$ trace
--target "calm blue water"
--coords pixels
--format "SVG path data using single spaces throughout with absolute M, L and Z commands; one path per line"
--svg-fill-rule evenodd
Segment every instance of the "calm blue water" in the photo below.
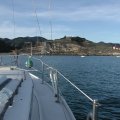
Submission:
M 112 57 L 100 56 L 102 57 L 96 56 L 98 57 L 93 56 L 89 56 L 84 58 L 82 58 L 79 56 L 43 56 L 41 59 L 46 63 L 53 67 L 57 68 L 65 76 L 82 90 L 86 93 L 92 98 L 94 99 L 98 99 L 98 100 L 101 105 L 98 110 L 99 115 L 98 113 L 99 120 L 120 120 L 120 58 Z M 86 118 L 88 114 L 92 110 L 92 106 L 91 102 L 69 85 L 64 79 L 60 78 L 59 81 L 59 86 L 62 93 L 73 112 L 77 120 L 86 120 Z M 41 68 L 40 63 L 39 61 L 36 61 L 34 65 L 36 67 L 39 69 Z M 26 59 L 22 56 L 21 60 L 24 64 Z M 7 62 L 9 62 L 9 59 L 6 59 Z M 25 67 L 25 64 L 21 65 Z M 41 75 L 40 73 L 36 75 Z M 35 56 L 38 57 L 40 56 Z
M 48 64 L 56 68 L 61 72 L 74 83 L 82 90 L 88 94 L 91 97 L 98 100 L 101 105 L 98 110 L 99 114 L 99 116 L 98 114 L 100 120 L 120 120 L 120 58 L 112 57 L 108 57 L 104 56 L 100 57 L 89 56 L 89 57 L 82 58 L 78 56 L 45 56 L 41 58 Z M 87 115 L 92 109 L 92 104 L 81 94 L 80 94 L 68 84 L 64 84 L 67 83 L 63 80 L 60 80 L 60 84 L 62 84 L 61 90 L 73 112 L 77 120 L 85 120 Z

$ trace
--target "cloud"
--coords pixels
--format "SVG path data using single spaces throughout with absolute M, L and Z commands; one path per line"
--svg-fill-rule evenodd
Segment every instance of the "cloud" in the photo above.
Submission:
M 0 5 L 0 18 L 7 19 L 12 19 L 13 17 L 13 12 L 12 8 L 6 6 Z M 17 18 L 22 19 L 27 17 L 31 17 L 32 15 L 33 14 L 28 11 L 21 11 L 17 10 L 19 11 L 15 10 L 14 13 L 16 19 L 19 19 Z
M 117 31 L 115 27 L 114 29 L 112 26 L 116 25 L 114 24 L 115 22 L 117 26 L 119 26 L 120 18 L 120 9 L 119 4 L 100 4 L 100 5 L 96 3 L 97 4 L 85 5 L 77 5 L 75 6 L 70 3 L 70 5 L 65 7 L 63 4 L 63 6 L 58 4 L 59 5 L 52 10 L 53 11 L 48 11 L 48 8 L 45 9 L 45 8 L 40 9 L 40 8 L 37 9 L 37 13 L 42 32 L 43 37 L 51 38 L 50 37 L 50 27 L 48 23 L 48 22 L 50 19 L 54 22 L 53 25 L 53 38 L 59 38 L 59 36 L 62 36 L 66 34 L 71 34 L 78 33 L 78 35 L 86 32 L 86 36 L 90 36 L 89 33 L 92 30 L 88 30 L 92 28 L 94 32 L 99 31 L 101 31 L 93 24 L 88 28 L 89 27 L 85 24 L 83 24 L 84 28 L 82 28 L 81 32 L 79 28 L 78 27 L 78 23 L 76 22 L 80 22 L 80 26 L 82 22 L 80 21 L 88 21 L 86 22 L 93 21 L 101 21 L 105 22 L 109 21 L 111 26 L 112 30 L 113 28 L 115 33 Z M 23 10 L 21 10 L 20 6 L 14 6 L 18 9 L 15 9 L 16 34 L 15 35 L 16 37 L 21 36 L 36 36 L 36 26 L 33 25 L 36 25 L 34 9 L 29 7 L 29 11 L 26 7 L 24 11 L 25 4 L 22 7 Z M 11 7 L 5 6 L 1 4 L 0 7 L 0 37 L 7 37 L 11 38 L 14 36 L 13 33 L 13 12 Z M 111 30 L 110 29 L 106 27 L 105 31 Z M 103 23 L 104 26 L 107 23 Z M 74 31 L 77 30 L 79 31 Z
M 12 23 L 9 21 L 4 21 L 4 22 L 0 24 L 0 37 L 7 38 L 21 37 L 30 36 L 40 36 L 50 39 L 51 35 L 50 26 L 44 25 L 41 26 L 41 27 L 42 30 L 40 35 L 39 30 L 38 27 L 37 29 L 35 25 L 34 27 L 28 26 L 30 27 L 22 26 L 17 26 L 16 24 L 15 29 L 15 34 L 14 31 L 14 27 L 13 23 Z M 65 34 L 64 33 L 71 31 L 72 30 L 68 27 L 63 25 L 54 25 L 53 28 L 53 33 L 52 31 L 53 39 L 56 38 L 58 38 L 61 34 L 61 36 Z
M 60 10 L 60 8 L 53 9 L 53 11 L 49 11 L 46 9 L 42 10 L 38 9 L 37 12 L 37 16 L 38 14 L 39 19 L 51 19 L 61 21 L 93 21 L 97 20 L 104 21 L 120 21 L 120 9 L 119 5 L 113 4 L 115 5 L 108 5 L 104 4 L 106 5 L 97 5 L 83 6 L 77 7 L 77 6 L 73 9 L 72 7 L 71 9 L 66 7 L 67 8 L 62 8 L 62 6 Z M 30 10 L 32 11 L 15 11 L 15 18 L 23 19 L 30 18 L 34 18 L 35 16 L 34 10 Z M 0 11 L 4 11 L 5 12 L 0 12 L 0 17 L 4 17 L 4 18 L 8 16 L 12 16 L 13 12 L 12 9 L 10 9 L 4 6 L 0 5 Z
M 23 27 L 15 26 L 15 34 L 14 31 L 14 27 L 13 23 L 12 23 L 9 21 L 4 21 L 4 22 L 0 24 L 0 37 L 7 38 L 12 38 L 21 36 L 25 36 L 34 34 L 36 29 L 33 27 Z
M 97 5 L 97 6 L 95 5 L 93 6 L 86 6 L 78 8 L 73 9 L 75 10 L 71 9 L 67 9 L 66 7 L 66 10 L 61 8 L 61 10 L 59 9 L 60 10 L 55 10 L 52 12 L 45 11 L 43 12 L 38 12 L 38 16 L 42 18 L 47 18 L 49 17 L 50 19 L 50 16 L 54 19 L 65 21 L 81 21 L 85 20 L 89 21 L 94 20 L 92 21 L 97 20 L 107 21 L 105 20 L 113 21 L 120 21 L 120 7 L 117 5 L 99 5 L 101 6 Z

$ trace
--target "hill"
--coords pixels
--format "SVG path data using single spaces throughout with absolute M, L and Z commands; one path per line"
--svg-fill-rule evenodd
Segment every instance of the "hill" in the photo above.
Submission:
M 78 37 L 70 37 L 64 36 L 63 38 L 52 40 L 48 40 L 42 37 L 19 37 L 14 39 L 0 38 L 0 52 L 10 52 L 15 49 L 17 49 L 21 51 L 21 52 L 25 52 L 26 46 L 25 48 L 25 43 L 28 42 L 32 43 L 33 51 L 33 53 L 39 52 L 37 53 L 41 54 L 54 54 L 76 55 L 113 55 L 115 53 L 120 53 L 119 47 L 117 49 L 113 49 L 113 45 L 114 46 L 120 46 L 119 44 L 107 43 L 102 42 L 96 43 L 91 41 L 84 38 Z M 30 51 L 30 46 L 27 46 L 28 51 L 26 52 Z

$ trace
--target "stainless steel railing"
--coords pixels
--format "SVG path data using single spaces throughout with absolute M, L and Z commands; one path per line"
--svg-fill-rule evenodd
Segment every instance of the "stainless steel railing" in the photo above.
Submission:
M 86 99 L 90 101 L 92 104 L 92 113 L 89 117 L 88 115 L 88 120 L 96 120 L 99 118 L 97 117 L 98 115 L 97 109 L 99 105 L 98 101 L 93 99 L 89 96 L 83 91 L 79 88 L 67 78 L 60 72 L 56 69 L 52 67 L 45 63 L 39 58 L 32 56 L 32 60 L 35 61 L 35 60 L 39 62 L 40 64 L 41 62 L 41 74 L 42 84 L 44 84 L 45 78 L 44 79 L 45 75 L 45 69 L 46 67 L 48 71 L 49 69 L 49 77 L 51 81 L 53 89 L 54 89 L 55 97 L 57 98 L 56 101 L 59 102 L 59 95 L 60 91 L 59 93 L 58 82 L 58 75 L 62 77 L 66 81 L 81 94 L 86 97 Z M 9 55 L 10 58 L 12 63 L 13 61 L 16 66 L 20 66 L 20 62 L 21 62 L 19 59 L 20 56 L 24 56 L 29 57 L 29 55 L 25 54 L 21 55 Z M 3 58 L 5 56 L 2 56 L 4 55 L 0 56 L 0 65 L 8 65 L 2 62 L 4 61 Z M 32 71 L 31 69 L 30 72 L 35 71 L 40 71 L 39 69 L 32 67 Z M 11 59 L 12 57 L 15 59 Z
M 44 76 L 45 70 L 44 72 L 45 69 L 43 68 L 47 67 L 48 70 L 49 68 L 50 73 L 50 77 L 52 84 L 53 87 L 55 92 L 55 96 L 57 97 L 57 101 L 59 101 L 59 95 L 58 80 L 58 75 L 60 75 L 63 79 L 64 77 L 64 81 L 65 80 L 73 87 L 81 94 L 87 98 L 92 104 L 93 108 L 92 106 L 92 115 L 88 116 L 88 120 L 92 120 L 90 119 L 95 120 L 99 119 L 98 118 L 98 110 L 97 110 L 99 105 L 98 101 L 94 99 L 93 99 L 84 92 L 73 83 L 60 72 L 56 69 L 43 62 L 41 59 L 34 57 L 32 57 L 32 59 L 40 61 L 42 65 L 42 83 L 44 83 Z

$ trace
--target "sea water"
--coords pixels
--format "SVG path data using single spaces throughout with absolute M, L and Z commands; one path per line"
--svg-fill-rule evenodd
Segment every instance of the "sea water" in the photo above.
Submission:
M 93 99 L 99 100 L 98 101 L 100 105 L 98 108 L 98 116 L 99 120 L 120 120 L 120 58 L 118 58 L 114 56 L 87 56 L 83 58 L 79 56 L 35 56 L 41 59 L 46 63 L 60 71 L 60 72 L 72 82 L 89 96 Z M 63 95 L 74 114 L 77 120 L 86 120 L 87 117 L 90 112 L 92 112 L 92 103 L 84 96 L 79 92 L 76 90 L 67 82 L 61 77 L 59 77 L 59 88 L 61 92 L 62 96 Z M 25 62 L 27 59 L 25 56 L 21 57 L 19 62 L 20 66 L 26 67 L 25 66 Z M 38 68 L 36 69 L 41 69 L 40 62 L 41 61 L 32 61 L 36 63 L 34 63 L 34 67 Z M 41 77 L 41 72 L 36 74 L 37 75 Z M 46 68 L 46 69 L 49 74 L 49 69 Z M 47 79 L 50 76 L 46 74 L 44 75 L 47 75 Z M 7 62 L 10 62 L 7 58 Z M 12 59 L 10 60 L 14 61 L 16 60 Z
M 82 90 L 93 99 L 97 99 L 100 105 L 98 108 L 98 114 L 99 120 L 120 120 L 120 58 L 116 58 L 115 56 L 87 56 L 83 58 L 79 56 L 43 56 L 41 59 L 48 64 L 56 68 L 65 76 Z M 61 85 L 59 89 L 63 92 L 62 93 L 73 112 L 77 120 L 85 120 L 87 116 L 92 110 L 92 105 L 90 101 L 84 97 L 81 93 L 77 92 L 74 88 L 70 87 L 72 86 L 64 80 L 59 79 Z

